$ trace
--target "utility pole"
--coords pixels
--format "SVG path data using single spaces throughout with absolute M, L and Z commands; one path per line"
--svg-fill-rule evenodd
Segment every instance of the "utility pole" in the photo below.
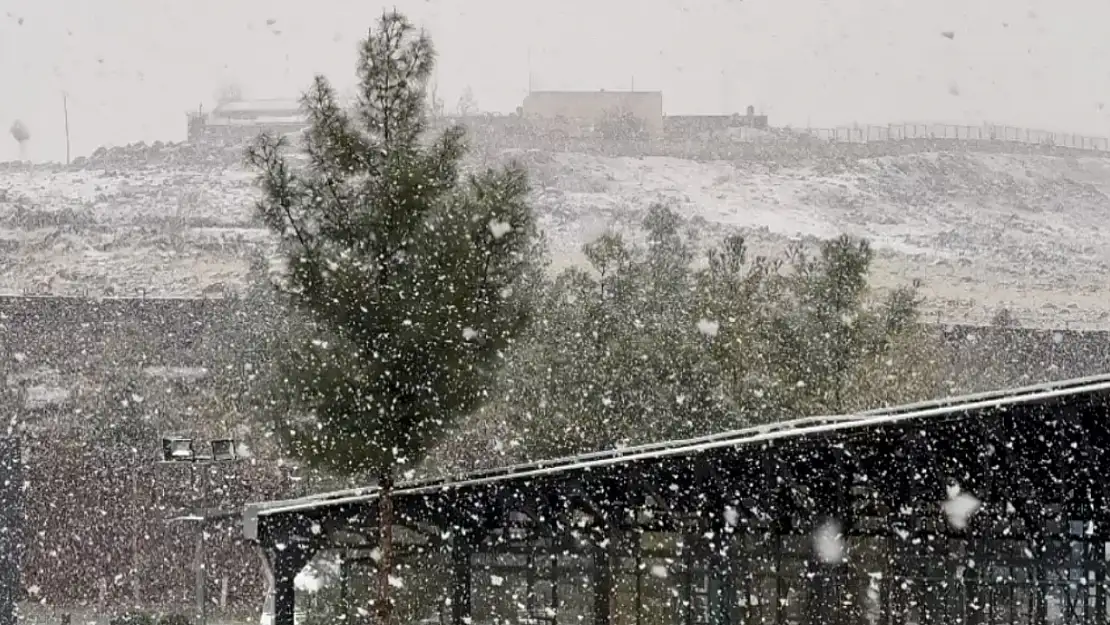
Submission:
M 528 90 L 529 96 L 533 91 L 533 83 L 532 60 L 532 50 L 530 44 L 527 49 L 527 60 L 528 82 Z
M 70 165 L 70 134 L 68 112 L 68 99 L 67 95 L 63 90 L 63 106 L 65 130 L 66 150 L 66 165 Z
M 728 115 L 734 112 L 731 100 L 731 88 L 730 79 L 731 73 L 729 60 L 731 56 L 727 49 L 722 48 L 720 54 L 720 68 L 721 80 L 720 84 L 721 94 L 721 110 L 722 114 Z

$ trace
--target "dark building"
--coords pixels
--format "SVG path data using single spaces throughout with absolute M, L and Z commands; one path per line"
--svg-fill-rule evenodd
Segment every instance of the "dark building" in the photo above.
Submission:
M 709 436 L 464 475 L 456 479 L 400 483 L 394 493 L 395 542 L 408 581 L 427 575 L 418 591 L 420 612 L 405 614 L 407 620 L 439 616 L 450 624 L 514 622 L 644 625 L 738 624 L 874 625 L 1106 623 L 1110 618 L 1110 586 L 1106 577 L 1110 539 L 1110 489 L 1103 475 L 1110 453 L 1110 375 L 912 405 L 860 414 L 806 419 Z M 338 553 L 344 584 L 366 569 L 376 549 L 379 491 L 373 486 L 297 500 L 255 504 L 244 511 L 244 535 L 266 552 L 274 574 L 275 625 L 294 624 L 293 578 L 318 552 Z

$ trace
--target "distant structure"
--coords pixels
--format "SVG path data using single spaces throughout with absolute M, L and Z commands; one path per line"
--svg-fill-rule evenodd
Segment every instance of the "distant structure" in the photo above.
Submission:
M 188 113 L 188 137 L 190 142 L 234 140 L 251 138 L 264 131 L 283 133 L 299 132 L 307 126 L 307 121 L 298 101 L 289 99 L 267 99 L 263 100 L 239 100 L 222 103 L 206 114 L 202 107 L 198 111 Z
M 747 108 L 745 117 L 741 120 L 743 126 L 754 128 L 763 129 L 768 128 L 768 119 L 767 115 L 756 115 L 754 106 L 750 105 Z
M 744 116 L 737 113 L 721 115 L 668 115 L 664 120 L 666 136 L 677 138 L 689 138 L 700 137 L 704 135 L 716 135 L 734 129 L 750 128 L 760 130 L 767 130 L 769 126 L 767 115 L 757 114 L 754 106 L 749 105 Z
M 19 146 L 20 158 L 22 160 L 26 158 L 26 146 L 31 137 L 28 127 L 20 120 L 15 120 L 9 130 L 11 135 L 17 142 Z
M 624 116 L 636 121 L 648 137 L 659 138 L 663 136 L 663 96 L 661 91 L 532 91 L 526 97 L 521 108 L 521 115 L 525 120 L 545 126 L 554 133 L 562 134 L 569 137 L 585 137 L 594 134 L 596 127 L 612 116 Z

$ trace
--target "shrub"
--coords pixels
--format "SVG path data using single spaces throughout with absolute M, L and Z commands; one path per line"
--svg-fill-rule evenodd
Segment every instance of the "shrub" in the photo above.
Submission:
M 177 613 L 170 613 L 162 616 L 157 625 L 192 625 L 193 619 L 186 615 Z
M 114 617 L 109 621 L 111 625 L 156 625 L 156 620 L 154 616 L 148 613 L 142 612 L 129 612 L 118 616 Z

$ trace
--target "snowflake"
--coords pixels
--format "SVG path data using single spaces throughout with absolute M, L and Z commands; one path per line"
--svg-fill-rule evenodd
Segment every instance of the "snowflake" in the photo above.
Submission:
M 717 336 L 719 329 L 719 322 L 706 319 L 702 319 L 697 322 L 697 329 L 703 334 L 709 337 L 713 337 Z
M 815 548 L 819 559 L 824 563 L 837 564 L 843 561 L 844 553 L 843 537 L 839 525 L 836 521 L 828 521 L 819 528 L 814 537 Z
M 962 530 L 966 528 L 972 515 L 980 508 L 980 501 L 969 493 L 963 493 L 958 485 L 948 487 L 948 500 L 944 502 L 942 507 L 950 526 L 958 530 Z
M 499 239 L 512 230 L 511 224 L 493 219 L 488 224 L 490 231 L 495 239 Z

